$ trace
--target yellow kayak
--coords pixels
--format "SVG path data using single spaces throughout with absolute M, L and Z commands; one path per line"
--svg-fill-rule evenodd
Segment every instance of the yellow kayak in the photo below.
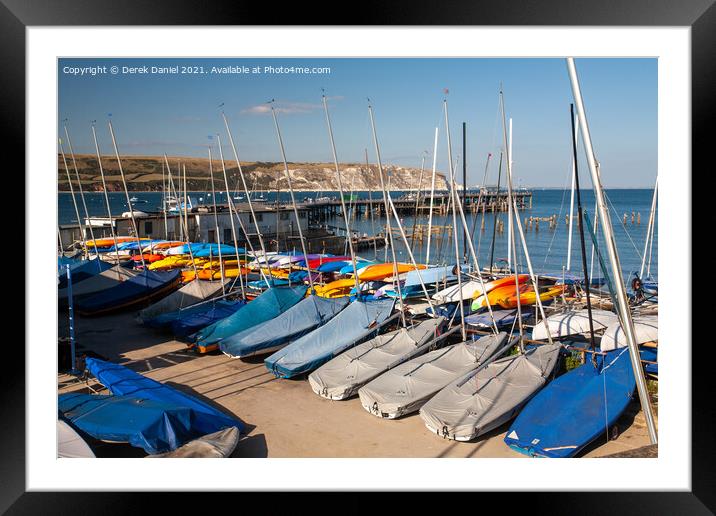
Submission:
M 355 285 L 355 280 L 351 278 L 352 279 L 342 279 L 336 280 L 325 285 L 315 287 L 315 292 L 317 296 L 327 298 L 335 298 L 348 296 Z

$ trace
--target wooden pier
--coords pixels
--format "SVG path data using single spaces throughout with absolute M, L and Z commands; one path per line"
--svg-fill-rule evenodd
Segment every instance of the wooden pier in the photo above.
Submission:
M 508 196 L 506 191 L 500 190 L 483 189 L 482 191 L 468 190 L 464 195 L 464 213 L 508 211 Z M 392 199 L 398 214 L 410 215 L 415 213 L 426 214 L 430 211 L 431 205 L 429 192 L 422 191 Z M 354 217 L 369 217 L 372 210 L 374 216 L 385 217 L 385 207 L 381 192 L 374 192 L 373 198 L 345 200 L 346 208 L 351 210 Z M 321 221 L 335 217 L 341 214 L 342 204 L 340 198 L 328 200 L 302 203 L 299 208 L 309 210 L 310 220 Z M 450 193 L 442 192 L 433 196 L 432 209 L 434 214 L 447 215 L 450 204 Z M 532 191 L 523 189 L 519 189 L 513 193 L 518 209 L 532 209 Z M 463 202 L 463 192 L 458 192 L 461 202 Z

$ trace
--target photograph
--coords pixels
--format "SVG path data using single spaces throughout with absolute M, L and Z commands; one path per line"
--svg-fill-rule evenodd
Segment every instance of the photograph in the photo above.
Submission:
M 300 57 L 284 41 L 285 57 L 140 56 L 56 57 L 57 111 L 43 113 L 55 132 L 57 360 L 57 458 L 148 458 L 301 459 L 322 458 L 523 459 L 659 459 L 659 173 L 662 163 L 660 58 L 655 56 L 475 57 L 386 56 Z M 50 166 L 41 173 L 47 191 L 52 180 Z M 690 173 L 668 168 L 671 177 Z M 662 247 L 673 247 L 668 231 Z

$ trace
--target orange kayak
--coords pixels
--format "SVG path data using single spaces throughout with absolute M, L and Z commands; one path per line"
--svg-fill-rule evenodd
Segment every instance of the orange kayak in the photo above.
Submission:
M 537 296 L 534 287 L 525 285 L 520 288 L 521 292 L 519 298 L 520 305 L 523 306 L 532 305 L 536 303 Z M 541 290 L 539 297 L 540 301 L 546 301 L 562 294 L 563 290 L 563 286 L 551 286 Z M 502 308 L 506 309 L 517 308 L 517 296 L 515 295 L 513 290 L 511 295 L 497 300 L 497 304 Z
M 514 288 L 515 283 L 515 279 L 514 275 L 502 278 L 485 283 L 485 292 L 489 292 L 496 289 L 501 287 L 510 285 Z M 527 274 L 521 274 L 517 276 L 517 280 L 519 284 L 523 284 L 529 280 L 530 276 Z M 482 296 L 482 292 L 478 290 L 475 293 L 474 298 L 476 299 Z M 491 304 L 493 299 L 490 299 Z
M 114 245 L 114 238 L 99 238 L 101 239 L 89 240 L 85 243 L 87 247 L 108 247 Z M 136 237 L 124 236 L 117 236 L 116 239 L 117 243 L 122 243 L 136 240 Z
M 138 255 L 132 256 L 133 261 L 138 263 L 142 261 L 142 257 L 146 263 L 153 263 L 164 259 L 165 257 L 163 255 L 147 253 L 144 253 L 141 257 Z
M 507 299 L 510 295 L 514 295 L 516 287 L 513 283 L 494 288 L 486 294 L 489 301 L 490 306 L 495 306 L 503 299 Z M 471 307 L 472 311 L 487 307 L 485 295 L 481 295 L 472 302 Z M 521 292 L 525 285 L 520 285 Z M 511 276 L 512 282 L 514 282 L 514 276 Z
M 221 280 L 221 269 L 215 269 L 207 268 L 205 269 L 198 269 L 196 277 L 193 269 L 182 271 L 182 282 L 186 283 L 197 277 L 201 280 Z M 249 271 L 245 268 L 238 269 L 240 268 L 233 267 L 224 269 L 224 278 L 233 278 L 238 277 L 240 270 L 242 275 L 246 275 Z
M 361 282 L 379 280 L 395 275 L 395 264 L 391 263 L 382 263 L 380 264 L 373 264 L 358 272 L 358 277 Z M 417 269 L 426 269 L 427 265 L 418 265 L 417 267 L 411 264 L 401 263 L 397 263 L 397 273 L 400 274 L 408 272 Z

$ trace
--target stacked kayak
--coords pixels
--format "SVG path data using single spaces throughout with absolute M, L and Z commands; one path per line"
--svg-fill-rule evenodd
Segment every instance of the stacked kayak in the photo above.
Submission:
M 351 278 L 352 279 L 339 279 L 324 285 L 319 285 L 315 286 L 315 295 L 326 298 L 337 298 L 351 295 L 351 291 L 355 286 L 355 280 Z
M 559 356 L 560 344 L 536 346 L 522 354 L 514 355 L 499 359 L 449 384 L 428 401 L 420 410 L 420 416 L 429 430 L 444 438 L 462 441 L 468 441 L 486 433 L 512 419 L 532 396 L 543 387 L 555 369 Z
M 499 300 L 505 299 L 515 294 L 516 287 L 515 282 L 515 276 L 509 276 L 489 282 L 485 286 L 486 294 L 476 290 L 476 297 L 472 303 L 471 308 L 474 311 L 488 307 L 488 302 L 492 306 L 496 305 Z M 517 275 L 517 281 L 521 287 L 529 280 L 529 275 Z
M 328 299 L 315 296 L 308 296 L 284 312 L 280 316 L 247 329 L 224 339 L 219 343 L 220 350 L 232 358 L 248 357 L 256 354 L 272 352 L 281 348 L 328 322 L 349 304 L 348 298 Z
M 86 362 L 87 369 L 110 391 L 111 395 L 72 393 L 59 395 L 58 407 L 64 418 L 75 427 L 98 439 L 115 442 L 127 442 L 152 454 L 170 451 L 194 439 L 228 428 L 235 427 L 240 431 L 243 427 L 242 423 L 198 399 L 141 375 L 122 366 L 89 357 Z
M 358 277 L 361 282 L 375 280 L 381 280 L 388 277 L 394 276 L 397 268 L 397 274 L 407 273 L 408 272 L 416 269 L 425 269 L 426 265 L 418 265 L 417 267 L 411 264 L 403 263 L 394 264 L 392 263 L 384 263 L 380 264 L 369 265 L 358 270 Z
M 219 342 L 226 338 L 278 316 L 290 308 L 304 298 L 308 287 L 304 285 L 289 287 L 277 287 L 269 289 L 250 302 L 242 309 L 229 316 L 202 329 L 195 336 L 195 349 L 203 354 L 218 348 Z
M 506 444 L 517 451 L 535 457 L 573 457 L 591 442 L 601 435 L 605 435 L 629 404 L 636 386 L 628 348 L 623 348 L 599 357 L 596 368 L 590 360 L 554 380 L 536 395 L 525 407 L 513 423 L 504 439 Z
M 373 301 L 353 301 L 336 316 L 324 325 L 302 337 L 276 352 L 265 360 L 266 367 L 275 375 L 282 378 L 290 378 L 311 371 L 377 330 L 378 325 L 387 319 L 394 307 L 394 300 L 388 299 L 382 299 Z
M 346 399 L 356 394 L 359 388 L 391 368 L 427 351 L 439 328 L 446 321 L 442 318 L 424 320 L 411 328 L 403 328 L 377 336 L 338 355 L 309 375 L 309 383 L 313 391 L 322 397 L 334 400 Z
M 77 308 L 82 315 L 97 315 L 107 313 L 137 305 L 167 294 L 178 286 L 180 282 L 179 271 L 157 272 L 146 270 L 142 270 L 139 274 L 111 287 L 78 301 Z
M 433 396 L 451 382 L 480 367 L 480 365 L 497 353 L 504 353 L 508 348 L 506 332 L 489 336 L 448 346 L 417 357 L 387 371 L 362 387 L 358 392 L 362 406 L 373 415 L 388 419 L 393 419 L 417 411 Z

